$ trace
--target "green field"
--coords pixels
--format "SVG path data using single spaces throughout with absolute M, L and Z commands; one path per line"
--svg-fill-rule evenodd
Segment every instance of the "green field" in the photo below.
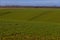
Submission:
M 36 35 L 40 36 L 40 39 L 35 39 L 33 40 L 40 40 L 41 39 L 42 40 L 60 40 L 60 8 L 16 8 L 14 9 L 10 8 L 12 9 L 7 8 L 3 9 L 5 8 L 0 8 L 0 36 L 4 37 L 2 36 L 6 35 L 10 35 L 16 33 L 26 34 L 30 35 L 28 34 Z M 22 39 L 18 38 L 18 40 L 25 40 L 27 39 Z M 5 40 L 7 40 L 6 38 Z M 29 40 L 28 38 L 27 40 Z M 42 36 L 42 39 L 41 38 Z M 46 39 L 44 39 L 44 38 L 45 38 Z M 3 38 L 3 40 L 4 40 L 4 39 Z M 11 40 L 12 40 L 12 39 L 11 38 Z M 16 40 L 17 40 L 17 39 L 16 38 Z

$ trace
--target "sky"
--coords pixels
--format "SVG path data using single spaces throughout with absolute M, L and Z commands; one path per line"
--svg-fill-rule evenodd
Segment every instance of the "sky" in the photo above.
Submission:
M 0 0 L 0 5 L 21 5 L 26 6 L 24 5 L 31 6 L 60 6 L 60 0 Z

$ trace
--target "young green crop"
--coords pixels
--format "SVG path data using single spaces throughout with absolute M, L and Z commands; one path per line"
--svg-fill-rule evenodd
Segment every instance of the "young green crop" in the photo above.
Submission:
M 59 35 L 60 37 L 60 30 L 59 32 L 60 28 L 60 9 L 55 8 L 57 9 L 49 8 L 38 8 L 40 9 L 36 8 L 30 8 L 32 9 L 28 8 L 23 8 L 17 9 L 18 8 L 14 9 L 0 9 L 0 15 L 4 14 L 2 15 L 4 16 L 0 16 L 0 35 L 9 34 L 7 35 L 11 34 L 16 33 L 20 33 L 24 34 L 22 33 L 27 34 L 35 34 L 41 36 L 53 36 L 57 38 Z M 7 13 L 8 13 L 8 14 L 7 15 Z M 56 40 L 56 39 L 55 38 L 55 40 Z

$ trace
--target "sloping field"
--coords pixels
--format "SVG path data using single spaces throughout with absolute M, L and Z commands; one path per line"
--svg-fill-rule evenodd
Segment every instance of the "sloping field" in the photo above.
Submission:
M 10 9 L 6 8 L 8 9 L 0 9 L 0 35 L 2 38 L 0 39 L 5 40 L 18 40 L 16 39 L 20 40 L 60 40 L 60 9 L 56 8 L 38 8 L 40 9 L 36 8 L 21 8 L 17 9 L 19 8 L 14 9 Z M 13 35 L 12 36 L 12 34 L 13 34 Z M 5 36 L 4 37 L 4 35 L 5 35 Z M 9 36 L 8 37 L 8 35 L 9 35 Z M 17 36 L 16 37 L 16 35 L 17 35 Z M 20 35 L 20 36 L 19 37 L 19 35 Z M 32 36 L 31 37 L 31 35 L 32 35 Z M 23 39 L 21 39 L 21 38 L 22 38 Z

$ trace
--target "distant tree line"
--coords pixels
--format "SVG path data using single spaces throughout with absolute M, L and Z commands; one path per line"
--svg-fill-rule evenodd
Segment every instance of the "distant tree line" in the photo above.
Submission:
M 0 6 L 0 8 L 60 8 L 60 6 Z

